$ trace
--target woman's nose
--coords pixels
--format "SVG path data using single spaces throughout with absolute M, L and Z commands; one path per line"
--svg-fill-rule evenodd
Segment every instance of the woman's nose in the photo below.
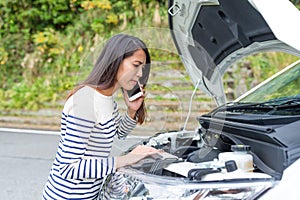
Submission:
M 137 75 L 138 77 L 142 77 L 143 73 L 143 66 L 139 66 L 138 68 Z

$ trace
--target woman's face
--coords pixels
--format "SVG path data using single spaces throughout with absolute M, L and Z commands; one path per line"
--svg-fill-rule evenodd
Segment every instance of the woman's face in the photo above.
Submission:
M 135 51 L 132 56 L 125 58 L 121 63 L 117 73 L 117 86 L 118 88 L 122 87 L 126 90 L 131 90 L 136 85 L 138 81 L 142 76 L 142 70 L 146 62 L 146 56 L 145 52 L 141 49 L 138 49 L 140 50 Z

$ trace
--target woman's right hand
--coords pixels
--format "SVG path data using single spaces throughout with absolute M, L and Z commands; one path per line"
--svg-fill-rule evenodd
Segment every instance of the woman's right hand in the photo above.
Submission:
M 140 145 L 136 147 L 131 151 L 131 152 L 123 156 L 117 157 L 116 167 L 117 169 L 125 166 L 133 164 L 148 156 L 162 152 L 162 150 L 159 150 L 149 146 Z

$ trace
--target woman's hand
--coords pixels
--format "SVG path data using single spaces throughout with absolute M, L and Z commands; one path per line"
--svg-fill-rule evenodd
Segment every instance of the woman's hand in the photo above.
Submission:
M 144 86 L 141 86 L 143 94 L 142 96 L 133 101 L 129 101 L 129 98 L 127 92 L 123 92 L 124 99 L 127 106 L 128 107 L 127 112 L 129 116 L 133 119 L 135 118 L 135 115 L 137 111 L 141 106 L 144 100 L 145 96 L 145 91 L 143 87 Z
M 133 164 L 148 156 L 162 152 L 162 150 L 159 150 L 149 146 L 140 145 L 135 148 L 129 153 L 123 156 L 119 157 L 117 157 L 116 167 L 117 169 L 121 167 Z

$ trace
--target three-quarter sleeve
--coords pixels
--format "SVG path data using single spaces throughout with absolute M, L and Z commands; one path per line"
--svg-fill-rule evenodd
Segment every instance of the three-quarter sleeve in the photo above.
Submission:
M 116 102 L 114 102 L 114 114 L 117 126 L 117 135 L 119 139 L 125 139 L 128 134 L 134 129 L 137 123 L 136 120 L 132 119 L 127 113 L 127 112 L 122 116 L 120 115 L 118 111 L 118 107 Z

